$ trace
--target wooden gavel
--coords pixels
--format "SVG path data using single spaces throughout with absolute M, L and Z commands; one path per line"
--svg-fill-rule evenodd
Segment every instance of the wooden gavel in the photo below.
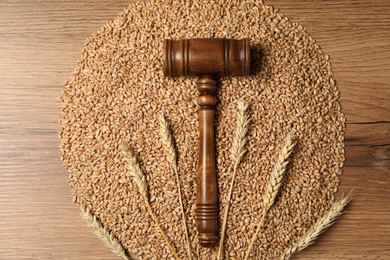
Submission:
M 203 39 L 165 40 L 164 45 L 164 52 L 163 65 L 164 75 L 168 77 L 179 76 L 198 76 L 197 85 L 199 93 L 197 102 L 200 107 L 199 114 L 199 156 L 197 182 L 196 209 L 196 221 L 198 232 L 199 243 L 205 247 L 212 247 L 218 240 L 218 220 L 219 216 L 218 195 L 215 154 L 214 119 L 215 114 L 217 77 L 238 76 L 250 75 L 250 50 L 249 39 L 236 40 L 230 39 L 221 39 L 211 38 L 209 39 Z

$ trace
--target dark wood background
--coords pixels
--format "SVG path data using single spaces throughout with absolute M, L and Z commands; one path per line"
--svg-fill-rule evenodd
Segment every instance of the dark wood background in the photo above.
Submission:
M 108 20 L 113 19 L 131 1 L 75 0 L 1 0 L 0 5 L 0 259 L 111 259 L 115 258 L 79 219 L 77 207 L 73 205 L 67 180 L 67 174 L 60 161 L 58 129 L 59 97 L 64 82 L 70 77 L 86 38 Z M 341 92 L 343 110 L 348 120 L 346 140 L 347 159 L 340 189 L 346 193 L 353 188 L 356 195 L 346 214 L 310 248 L 296 255 L 295 259 L 390 259 L 390 113 L 389 109 L 390 89 L 390 0 L 295 0 L 268 0 L 266 4 L 271 4 L 294 21 L 298 21 L 305 26 L 325 51 L 330 54 L 336 78 Z

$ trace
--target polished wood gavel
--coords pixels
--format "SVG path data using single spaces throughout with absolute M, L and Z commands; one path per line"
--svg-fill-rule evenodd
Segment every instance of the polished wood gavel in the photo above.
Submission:
M 197 85 L 199 93 L 197 101 L 200 108 L 199 113 L 199 157 L 197 183 L 196 206 L 196 221 L 198 232 L 199 243 L 205 247 L 212 247 L 218 240 L 218 220 L 219 216 L 218 195 L 215 154 L 214 119 L 217 100 L 216 93 L 217 81 L 217 77 L 238 76 L 250 75 L 250 50 L 249 39 L 234 40 L 230 39 L 205 38 L 205 39 L 164 40 L 164 52 L 163 65 L 164 75 L 168 77 L 181 76 L 198 76 Z

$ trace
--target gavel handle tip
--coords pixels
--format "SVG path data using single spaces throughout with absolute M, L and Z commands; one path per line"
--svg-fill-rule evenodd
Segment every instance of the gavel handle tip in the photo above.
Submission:
M 199 239 L 199 243 L 202 247 L 206 247 L 209 248 L 215 246 L 218 241 L 218 235 L 214 233 L 199 233 L 198 238 Z

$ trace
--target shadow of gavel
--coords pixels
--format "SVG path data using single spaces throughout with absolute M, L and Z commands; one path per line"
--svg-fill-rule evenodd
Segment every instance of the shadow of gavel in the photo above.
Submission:
M 215 145 L 214 126 L 215 108 L 217 101 L 216 93 L 217 87 L 217 77 L 238 76 L 245 76 L 250 74 L 250 50 L 249 39 L 243 39 L 239 40 L 227 39 L 206 38 L 204 39 L 165 40 L 164 47 L 163 69 L 165 77 L 184 76 L 197 76 L 197 87 L 199 94 L 197 101 L 199 108 L 199 156 L 197 182 L 196 207 L 196 221 L 198 233 L 198 239 L 200 244 L 205 247 L 212 247 L 218 240 L 218 220 L 219 216 L 218 195 L 215 155 Z

